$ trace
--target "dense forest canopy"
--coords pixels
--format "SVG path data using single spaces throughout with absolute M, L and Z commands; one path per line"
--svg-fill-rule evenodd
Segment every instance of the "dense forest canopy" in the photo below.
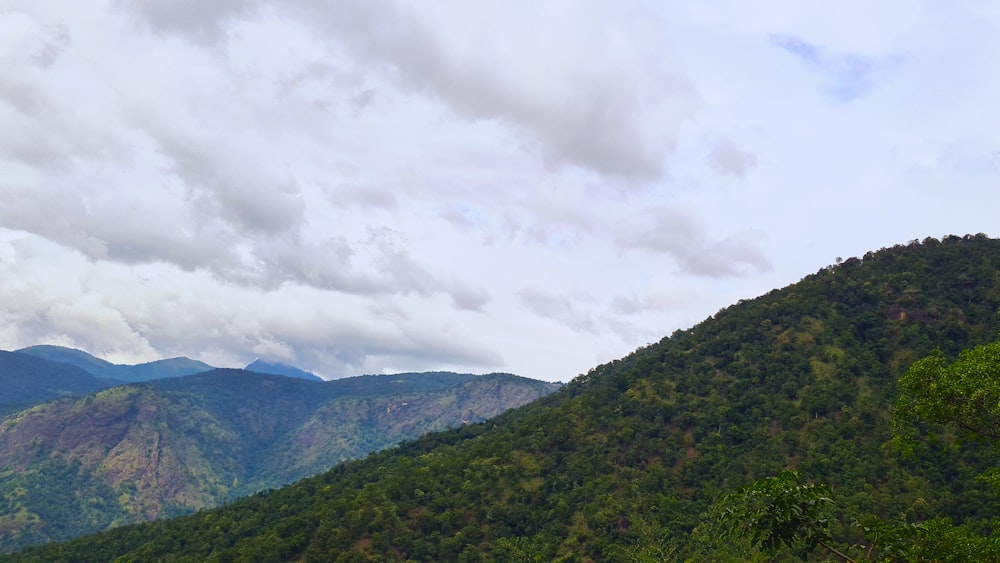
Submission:
M 713 507 L 708 520 L 695 535 L 700 539 L 720 537 L 733 541 L 742 548 L 728 548 L 728 553 L 746 561 L 756 556 L 792 555 L 803 558 L 820 550 L 844 562 L 866 561 L 891 562 L 1000 561 L 1000 534 L 979 535 L 967 526 L 955 526 L 948 516 L 940 516 L 929 521 L 911 522 L 902 517 L 894 521 L 887 521 L 875 515 L 852 515 L 852 525 L 864 533 L 864 542 L 843 545 L 831 532 L 835 503 L 830 487 L 821 483 L 803 483 L 800 472 L 786 470 L 779 475 L 758 480 L 724 495 Z M 946 361 L 939 350 L 915 362 L 899 380 L 900 396 L 892 413 L 893 431 L 892 446 L 909 455 L 926 455 L 928 442 L 944 441 L 963 446 L 971 441 L 986 441 L 994 448 L 1000 445 L 997 420 L 1000 413 L 1000 340 L 965 350 L 953 361 Z M 1000 482 L 1000 467 L 992 466 L 977 478 L 997 486 Z
M 826 483 L 837 499 L 831 532 L 842 538 L 860 537 L 845 515 L 859 513 L 918 521 L 943 515 L 985 533 L 999 512 L 993 487 L 974 478 L 999 462 L 989 445 L 927 441 L 922 455 L 906 457 L 885 445 L 891 438 L 890 414 L 898 396 L 897 380 L 917 360 L 938 351 L 945 357 L 998 338 L 1000 298 L 1000 241 L 977 235 L 917 241 L 842 261 L 789 286 L 728 307 L 706 321 L 581 375 L 555 394 L 481 424 L 429 435 L 362 460 L 341 464 L 322 475 L 215 510 L 160 523 L 123 528 L 64 544 L 28 549 L 17 559 L 53 561 L 169 558 L 180 561 L 275 560 L 501 560 L 576 561 L 641 558 L 650 554 L 707 561 L 734 556 L 729 545 L 696 536 L 716 500 L 738 486 L 791 469 L 811 480 Z

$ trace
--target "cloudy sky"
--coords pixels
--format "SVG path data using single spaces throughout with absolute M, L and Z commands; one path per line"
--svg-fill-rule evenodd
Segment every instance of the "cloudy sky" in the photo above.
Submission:
M 242 366 L 258 357 L 292 363 L 330 378 L 365 373 L 443 369 L 478 372 L 503 371 L 562 381 L 702 320 L 726 306 L 798 280 L 838 259 L 929 236 L 1000 231 L 1000 3 L 919 1 L 771 2 L 688 2 L 297 0 L 0 0 L 0 349 L 46 343 L 73 346 L 117 362 L 132 363 L 185 354 L 218 366 Z

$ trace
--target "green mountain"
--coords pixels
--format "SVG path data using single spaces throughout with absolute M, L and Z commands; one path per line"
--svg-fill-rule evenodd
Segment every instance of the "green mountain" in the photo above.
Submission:
M 35 404 L 62 397 L 87 394 L 116 384 L 116 382 L 97 378 L 78 367 L 18 353 L 0 351 L 0 417 Z
M 111 363 L 80 350 L 52 345 L 38 345 L 17 350 L 17 352 L 56 362 L 64 363 L 76 366 L 99 378 L 115 379 L 126 383 L 146 381 L 163 378 L 178 377 L 215 369 L 211 366 L 202 362 L 183 357 L 174 358 L 134 365 L 124 365 Z
M 323 379 L 315 374 L 290 365 L 276 362 L 268 362 L 258 358 L 255 361 L 244 367 L 245 370 L 254 372 L 285 376 L 316 381 L 323 381 Z
M 0 552 L 29 544 L 69 538 L 123 524 L 184 514 L 293 481 L 429 431 L 480 421 L 555 391 L 554 385 L 509 375 L 428 374 L 425 382 L 419 373 L 400 376 L 369 376 L 321 382 L 235 370 L 214 371 L 111 388 L 90 395 L 48 402 L 14 414 L 0 421 Z
M 30 548 L 14 560 L 36 561 L 169 559 L 180 561 L 277 560 L 501 560 L 554 561 L 621 560 L 652 545 L 669 559 L 724 560 L 724 542 L 695 543 L 690 535 L 722 492 L 791 467 L 808 479 L 829 483 L 845 511 L 918 521 L 938 514 L 985 529 L 1000 513 L 994 492 L 972 477 L 1000 463 L 996 452 L 973 444 L 960 449 L 932 442 L 916 457 L 906 459 L 884 446 L 890 436 L 889 413 L 897 393 L 896 379 L 915 360 L 938 348 L 950 356 L 969 346 L 997 339 L 1000 322 L 1000 242 L 979 235 L 928 240 L 881 250 L 821 270 L 792 285 L 723 309 L 710 319 L 578 377 L 559 392 L 485 422 L 429 435 L 277 490 L 243 499 L 225 507 L 159 523 L 125 527 L 65 544 Z

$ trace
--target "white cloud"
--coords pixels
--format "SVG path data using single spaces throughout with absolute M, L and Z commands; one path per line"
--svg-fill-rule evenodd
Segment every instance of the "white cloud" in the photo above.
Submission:
M 988 72 L 1000 49 L 1000 13 L 991 5 L 847 2 L 830 11 L 809 4 L 528 2 L 488 3 L 232 0 L 221 2 L 150 0 L 77 8 L 54 2 L 17 0 L 0 15 L 0 295 L 0 348 L 50 342 L 80 346 L 122 361 L 186 354 L 220 365 L 242 365 L 259 355 L 271 356 L 329 376 L 394 369 L 500 369 L 562 380 L 692 323 L 735 301 L 789 283 L 841 257 L 916 238 L 981 231 L 996 235 L 999 78 Z
M 716 144 L 711 150 L 707 158 L 709 166 L 720 174 L 733 176 L 739 178 L 744 178 L 757 163 L 757 159 L 755 155 L 741 148 L 730 141 L 724 140 Z
M 756 244 L 758 235 L 752 232 L 744 232 L 714 241 L 705 231 L 704 223 L 693 215 L 672 209 L 652 209 L 633 226 L 637 229 L 626 235 L 623 243 L 629 248 L 668 254 L 673 258 L 682 271 L 710 277 L 737 276 L 769 270 L 771 265 Z

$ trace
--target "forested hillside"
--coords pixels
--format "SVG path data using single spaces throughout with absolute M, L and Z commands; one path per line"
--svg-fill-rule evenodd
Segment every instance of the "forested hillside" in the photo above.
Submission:
M 183 514 L 288 483 L 427 432 L 479 421 L 555 391 L 554 384 L 503 374 L 484 375 L 441 373 L 366 376 L 323 382 L 234 370 L 218 370 L 199 374 L 111 388 L 95 394 L 41 404 L 0 420 L 0 552 L 34 543 L 67 539 L 116 525 Z M 13 354 L 34 363 L 44 360 Z
M 973 477 L 1000 461 L 991 449 L 931 444 L 921 456 L 906 459 L 885 445 L 890 437 L 889 413 L 897 395 L 897 379 L 913 362 L 939 348 L 945 355 L 998 338 L 1000 298 L 1000 242 L 980 235 L 927 240 L 873 252 L 823 269 L 793 285 L 732 306 L 697 325 L 580 376 L 558 393 L 483 423 L 429 435 L 279 490 L 254 496 L 227 507 L 160 523 L 122 528 L 69 543 L 29 549 L 18 560 L 149 560 L 168 556 L 177 561 L 276 560 L 495 560 L 616 560 L 650 543 L 676 558 L 724 559 L 726 545 L 693 542 L 691 533 L 723 492 L 786 468 L 830 485 L 845 510 L 916 521 L 941 514 L 983 528 L 999 514 L 996 493 Z

